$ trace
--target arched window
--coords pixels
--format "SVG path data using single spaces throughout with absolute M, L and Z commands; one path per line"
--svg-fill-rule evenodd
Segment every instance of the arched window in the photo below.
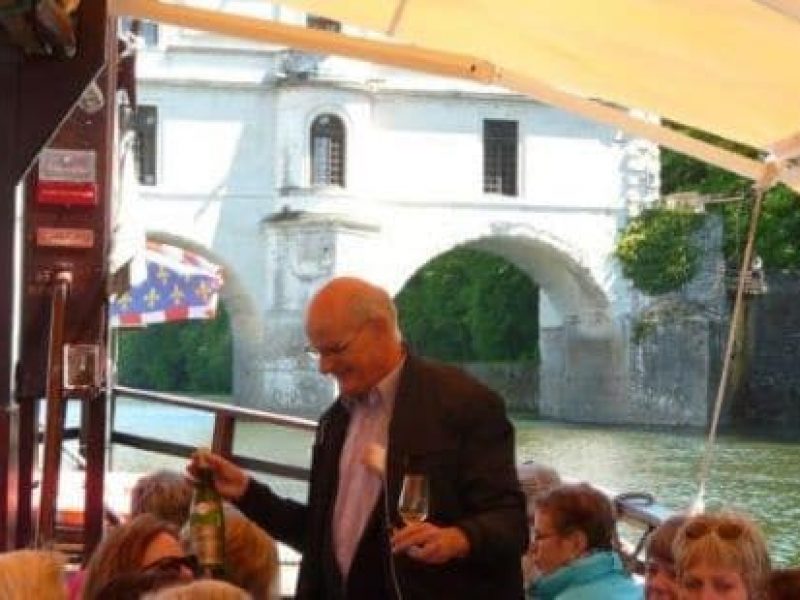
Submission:
M 341 118 L 332 114 L 322 114 L 315 118 L 311 127 L 311 185 L 331 185 L 345 187 L 346 148 L 345 143 L 345 127 Z

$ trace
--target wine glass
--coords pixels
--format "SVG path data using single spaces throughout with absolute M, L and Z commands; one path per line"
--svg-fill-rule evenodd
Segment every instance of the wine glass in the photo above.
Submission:
M 402 488 L 399 499 L 398 510 L 403 521 L 407 524 L 422 522 L 427 518 L 429 509 L 429 483 L 427 475 L 417 474 L 405 474 L 403 481 Z

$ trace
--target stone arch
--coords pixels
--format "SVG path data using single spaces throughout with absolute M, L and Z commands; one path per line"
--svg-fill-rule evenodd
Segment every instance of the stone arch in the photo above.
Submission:
M 620 334 L 612 312 L 612 303 L 607 292 L 591 270 L 580 252 L 552 234 L 526 225 L 514 225 L 473 237 L 451 242 L 421 263 L 409 268 L 400 285 L 391 291 L 396 294 L 414 273 L 437 256 L 457 247 L 465 247 L 484 251 L 504 258 L 525 272 L 540 288 L 540 331 L 539 342 L 542 361 L 540 366 L 538 404 L 541 416 L 577 421 L 616 422 L 625 421 L 623 396 L 626 370 L 625 351 L 626 338 Z
M 261 313 L 255 301 L 248 292 L 241 277 L 231 263 L 219 254 L 199 243 L 188 238 L 161 230 L 147 230 L 146 235 L 147 239 L 176 246 L 196 253 L 221 267 L 223 271 L 223 286 L 220 293 L 220 299 L 224 303 L 229 316 L 233 348 L 233 399 L 236 404 L 241 404 L 243 400 L 260 393 L 261 387 L 259 358 L 261 345 L 262 325 Z

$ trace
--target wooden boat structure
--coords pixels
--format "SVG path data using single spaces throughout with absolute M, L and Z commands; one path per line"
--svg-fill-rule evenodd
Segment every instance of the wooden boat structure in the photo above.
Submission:
M 313 434 L 317 424 L 311 420 L 172 394 L 162 393 L 115 385 L 112 395 L 112 408 L 117 397 L 187 410 L 187 415 L 202 412 L 213 417 L 213 427 L 206 445 L 216 452 L 233 460 L 257 476 L 274 476 L 307 483 L 310 471 L 307 467 L 271 461 L 234 452 L 234 443 L 237 427 L 244 423 L 265 425 L 265 436 L 274 426 Z M 53 534 L 53 543 L 77 563 L 85 556 L 85 524 L 89 517 L 84 510 L 85 492 L 89 489 L 84 459 L 71 453 L 66 458 L 76 469 L 62 473 Z M 618 494 L 607 492 L 616 509 L 621 532 L 621 546 L 632 569 L 641 573 L 643 565 L 643 546 L 646 535 L 671 513 L 669 509 L 657 503 L 651 495 L 639 492 Z M 129 431 L 118 431 L 112 415 L 107 446 L 112 450 L 122 446 L 165 456 L 187 458 L 197 447 Z M 129 492 L 140 473 L 110 471 L 105 474 L 105 492 L 102 512 L 104 525 L 114 525 L 126 516 L 129 508 Z M 281 586 L 287 595 L 292 590 L 299 557 L 294 551 L 281 547 Z M 64 429 L 64 441 L 81 440 L 81 427 Z M 35 511 L 30 515 L 35 521 Z M 33 489 L 38 487 L 34 480 Z
M 759 148 L 766 160 L 746 157 L 682 135 L 633 114 L 612 97 L 583 88 L 580 71 L 569 81 L 538 80 L 534 69 L 548 58 L 531 30 L 517 37 L 490 20 L 484 25 L 493 31 L 451 28 L 446 3 L 399 1 L 382 30 L 407 34 L 407 44 L 312 30 L 151 0 L 48 1 L 0 0 L 0 281 L 0 408 L 0 550 L 56 543 L 84 557 L 94 549 L 107 523 L 118 517 L 105 503 L 110 482 L 106 467 L 106 448 L 109 443 L 177 456 L 187 456 L 192 447 L 115 429 L 107 416 L 115 394 L 204 411 L 215 416 L 211 447 L 254 471 L 303 480 L 309 476 L 305 468 L 233 454 L 236 425 L 244 420 L 313 431 L 313 422 L 268 413 L 110 385 L 107 364 L 108 349 L 107 284 L 115 164 L 117 93 L 135 96 L 132 56 L 119 46 L 116 34 L 117 16 L 143 18 L 317 52 L 338 54 L 388 65 L 501 85 L 692 155 L 755 180 L 760 191 L 779 181 L 800 190 L 800 71 L 785 68 L 786 57 L 800 53 L 800 15 L 792 4 L 781 0 L 729 0 L 724 17 L 692 0 L 685 3 L 651 3 L 649 10 L 676 12 L 651 19 L 654 26 L 670 21 L 679 33 L 683 9 L 689 10 L 694 29 L 704 35 L 681 39 L 671 50 L 691 56 L 689 61 L 676 60 L 671 74 L 657 61 L 673 57 L 661 47 L 669 41 L 653 33 L 659 47 L 644 61 L 609 63 L 612 83 L 629 85 L 632 96 L 694 85 L 694 89 L 641 100 L 653 112 Z M 78 439 L 84 479 L 79 523 L 59 518 L 56 508 L 60 490 L 64 441 Z M 497 15 L 507 12 L 509 30 L 526 22 L 520 11 L 539 11 L 554 27 L 573 3 L 525 3 L 497 0 Z M 646 497 L 621 497 L 616 501 L 621 517 L 649 530 L 664 513 Z M 713 443 L 743 295 L 749 283 L 740 275 L 720 389 L 712 418 L 709 449 Z M 285 0 L 287 5 L 320 9 L 324 16 L 347 19 L 350 3 Z M 635 87 L 640 77 L 624 76 L 621 69 L 651 62 L 658 85 Z M 474 58 L 454 51 L 471 45 L 458 38 L 459 31 L 483 43 L 490 34 L 499 39 L 483 47 L 488 55 Z M 726 43 L 718 43 L 741 19 L 746 25 L 733 37 L 757 57 L 747 62 Z M 537 61 L 516 58 L 503 39 L 530 39 Z M 741 274 L 752 272 L 752 240 L 762 195 L 757 193 L 749 242 L 742 258 Z M 64 416 L 68 399 L 81 404 L 81 426 L 65 429 Z M 75 150 L 43 168 L 41 152 L 47 146 Z M 465 21 L 485 15 L 478 0 L 466 0 L 459 14 Z M 646 22 L 617 23 L 623 35 L 647 36 Z M 681 77 L 696 64 L 713 65 L 698 81 Z M 588 61 L 615 60 L 598 53 L 620 47 L 600 43 Z M 576 36 L 574 44 L 589 43 L 603 30 L 593 21 L 590 36 Z M 46 405 L 44 430 L 38 427 L 42 397 Z M 591 18 L 604 20 L 620 11 L 610 9 Z M 745 116 L 752 105 L 764 105 L 760 114 Z M 647 51 L 646 44 L 632 43 L 638 54 Z M 372 14 L 361 25 L 382 22 Z M 703 51 L 708 60 L 700 61 L 690 54 Z M 426 26 L 438 37 L 422 38 Z M 702 466 L 707 476 L 711 452 Z M 714 85 L 737 80 L 739 86 Z M 724 89 L 725 103 L 714 96 Z M 624 0 L 610 0 L 618 10 Z M 758 44 L 747 40 L 761 33 Z M 565 55 L 555 47 L 553 57 Z

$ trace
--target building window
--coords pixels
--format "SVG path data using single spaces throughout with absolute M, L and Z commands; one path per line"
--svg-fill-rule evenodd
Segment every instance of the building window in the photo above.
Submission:
M 311 185 L 332 186 L 345 186 L 345 165 L 346 153 L 344 124 L 341 118 L 332 114 L 324 114 L 315 118 L 311 127 Z
M 339 33 L 341 32 L 341 22 L 314 15 L 307 15 L 306 20 L 306 24 L 308 28 Z
M 157 128 L 158 122 L 157 107 L 150 105 L 139 105 L 136 110 L 134 123 L 136 135 L 135 148 L 138 181 L 142 185 L 156 185 L 156 166 Z
M 514 196 L 518 194 L 517 172 L 518 158 L 518 121 L 485 119 L 483 123 L 484 169 L 484 180 L 483 189 L 485 193 L 490 193 Z

